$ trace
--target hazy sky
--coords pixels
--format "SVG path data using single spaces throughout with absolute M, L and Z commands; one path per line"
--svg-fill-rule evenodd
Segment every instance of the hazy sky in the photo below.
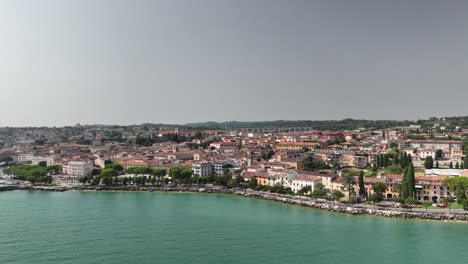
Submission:
M 251 0 L 212 1 L 102 0 L 0 0 L 0 126 L 72 125 L 78 122 L 85 124 L 134 124 L 147 122 L 183 123 L 199 121 L 366 118 L 371 119 L 414 119 L 435 116 L 468 115 L 468 1 L 388 0 L 261 1 Z

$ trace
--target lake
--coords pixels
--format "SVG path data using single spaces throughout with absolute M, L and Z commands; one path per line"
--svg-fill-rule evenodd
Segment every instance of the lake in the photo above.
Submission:
M 468 258 L 468 224 L 432 222 L 362 216 L 354 216 L 235 196 L 212 194 L 99 192 L 65 192 L 61 193 L 25 191 L 0 192 L 0 249 L 1 263 L 210 263 L 391 263 L 465 263 Z

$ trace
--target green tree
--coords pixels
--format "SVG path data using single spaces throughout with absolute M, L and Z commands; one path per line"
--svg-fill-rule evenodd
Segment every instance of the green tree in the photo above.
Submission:
M 117 170 L 110 168 L 106 168 L 102 170 L 100 174 L 101 177 L 114 177 L 119 175 L 119 172 Z
M 439 166 L 439 162 L 437 160 L 435 163 L 435 168 L 437 168 L 438 170 Z
M 457 160 L 455 167 L 455 169 L 460 169 L 460 166 Z
M 407 167 L 404 171 L 400 187 L 401 195 L 400 195 L 403 200 L 407 198 L 409 196 L 408 183 L 408 169 Z
M 36 177 L 32 176 L 29 176 L 25 179 L 28 181 L 34 185 L 34 184 L 36 181 Z
M 408 192 L 408 196 L 415 198 L 414 197 L 416 193 L 416 189 L 415 184 L 416 184 L 415 179 L 415 175 L 413 163 L 411 162 L 408 167 L 407 184 Z
M 354 176 L 347 174 L 345 174 L 344 177 L 344 181 L 342 189 L 343 191 L 348 192 L 348 196 L 350 200 L 351 198 L 351 197 L 355 196 L 355 188 L 356 182 Z
M 425 169 L 432 169 L 434 164 L 434 162 L 432 156 L 427 156 L 425 159 L 424 165 Z
M 450 177 L 445 179 L 444 179 L 442 183 L 442 186 L 447 187 L 454 192 L 454 193 L 459 204 L 463 204 L 463 202 L 468 200 L 468 178 L 466 177 Z
M 328 169 L 330 168 L 326 163 L 321 160 L 317 159 L 317 160 L 314 159 L 310 156 L 309 156 L 303 160 L 302 165 L 303 170 L 307 171 L 311 171 L 324 169 Z
M 369 202 L 370 200 L 373 204 L 374 206 L 374 210 L 375 209 L 377 202 L 378 204 L 381 200 L 381 198 L 378 194 L 374 193 L 369 196 Z
M 156 182 L 156 177 L 155 176 L 151 176 L 150 181 L 150 182 L 153 186 Z
M 449 166 L 450 169 L 453 169 L 453 163 L 454 162 L 450 161 Z
M 119 164 L 114 164 L 113 163 L 105 165 L 105 169 L 112 169 L 116 171 L 120 174 L 124 171 L 124 170 L 123 166 Z
M 359 190 L 359 196 L 364 197 L 366 197 L 367 196 L 364 182 L 364 172 L 361 170 L 359 174 L 358 180 Z
M 441 199 L 441 202 L 448 205 L 449 212 L 451 215 L 451 205 L 455 202 L 455 198 L 453 197 L 448 197 Z
M 47 166 L 47 162 L 45 161 L 41 161 L 37 164 L 41 167 L 46 168 Z
M 412 197 L 410 196 L 408 197 L 404 200 L 405 204 L 411 205 L 409 204 L 415 204 L 416 202 L 416 200 Z
M 194 138 L 197 139 L 203 139 L 203 135 L 201 131 L 196 131 L 194 135 Z
M 297 194 L 301 196 L 305 196 L 309 194 L 310 193 L 312 188 L 310 187 L 312 186 L 306 186 L 302 187 L 299 191 L 298 189 Z
M 373 184 L 373 190 L 375 194 L 377 194 L 379 201 L 378 199 L 379 203 L 383 198 L 383 194 L 386 190 L 387 189 L 387 185 L 385 183 L 381 182 L 377 182 Z
M 331 196 L 333 203 L 336 201 L 338 201 L 345 196 L 340 190 L 333 190 L 331 194 Z
M 423 202 L 422 203 L 422 207 L 424 207 L 427 213 L 427 211 L 428 207 L 432 206 L 432 203 L 430 202 L 425 201 Z
M 442 149 L 437 149 L 435 154 L 435 158 L 436 160 L 440 160 L 442 159 L 442 155 L 443 153 Z
M 0 159 L 0 163 L 5 163 L 7 164 L 12 162 L 13 160 L 14 159 L 10 156 L 1 156 Z
M 327 192 L 324 185 L 320 182 L 318 182 L 314 184 L 314 188 L 311 194 L 311 197 L 316 198 L 316 201 L 319 198 L 323 198 L 327 196 Z
M 89 177 L 85 175 L 84 175 L 79 178 L 79 182 L 85 185 L 88 181 L 89 179 Z
M 62 165 L 51 165 L 46 167 L 47 172 L 54 175 L 57 175 L 61 173 L 63 168 Z
M 463 162 L 463 167 L 464 169 L 468 169 L 468 153 L 466 154 L 465 155 Z

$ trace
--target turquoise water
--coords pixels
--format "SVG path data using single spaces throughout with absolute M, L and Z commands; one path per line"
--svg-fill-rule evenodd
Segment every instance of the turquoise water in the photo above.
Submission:
M 0 263 L 220 263 L 438 263 L 468 263 L 468 224 L 413 221 L 362 216 L 351 216 L 241 197 L 218 195 L 150 193 L 91 193 L 69 192 L 62 193 L 21 191 L 0 193 Z

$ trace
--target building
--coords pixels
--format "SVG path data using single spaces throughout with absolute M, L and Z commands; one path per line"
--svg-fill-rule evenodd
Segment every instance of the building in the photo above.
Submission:
M 89 161 L 69 161 L 68 164 L 63 167 L 64 172 L 69 175 L 81 176 L 82 175 L 91 175 L 93 168 L 93 162 Z
M 34 157 L 34 154 L 30 153 L 22 153 L 13 157 L 13 161 L 16 163 L 21 164 L 31 163 Z
M 200 177 L 215 176 L 222 176 L 224 175 L 223 168 L 222 164 L 218 163 L 214 163 L 204 162 L 202 163 L 196 163 L 192 164 L 193 177 L 194 176 Z
M 281 150 L 301 150 L 305 148 L 311 149 L 315 149 L 313 148 L 321 145 L 320 144 L 319 142 L 281 142 L 276 145 L 276 149 L 280 151 Z

